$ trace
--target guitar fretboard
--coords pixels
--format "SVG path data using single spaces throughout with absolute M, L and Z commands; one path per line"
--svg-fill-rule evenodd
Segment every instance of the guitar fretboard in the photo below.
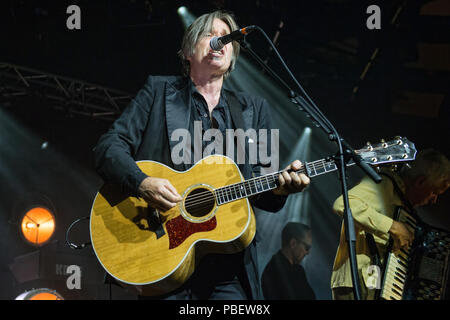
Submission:
M 228 203 L 237 200 L 245 198 L 277 188 L 278 184 L 278 177 L 282 170 L 274 173 L 254 178 L 238 183 L 215 189 L 215 195 L 217 204 L 220 205 Z M 336 163 L 332 160 L 327 160 L 323 159 L 308 163 L 305 163 L 303 167 L 299 170 L 295 172 L 298 174 L 303 173 L 311 178 L 320 175 L 337 170 Z

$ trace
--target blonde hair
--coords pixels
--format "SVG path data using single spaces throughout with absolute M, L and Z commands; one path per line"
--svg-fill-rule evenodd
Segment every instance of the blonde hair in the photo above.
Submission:
M 198 41 L 208 33 L 212 31 L 213 23 L 215 19 L 219 19 L 226 23 L 232 32 L 239 29 L 239 28 L 232 13 L 219 10 L 211 13 L 204 14 L 196 19 L 187 29 L 183 37 L 181 48 L 178 53 L 179 56 L 182 62 L 182 71 L 185 76 L 189 76 L 190 72 L 190 65 L 187 59 L 195 53 L 195 47 Z M 238 42 L 234 41 L 232 42 L 233 50 L 230 67 L 224 74 L 224 79 L 226 79 L 234 68 L 240 50 L 240 46 Z

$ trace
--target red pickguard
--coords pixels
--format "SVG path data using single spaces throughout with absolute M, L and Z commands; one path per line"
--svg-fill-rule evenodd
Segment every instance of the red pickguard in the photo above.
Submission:
M 166 224 L 166 228 L 168 233 L 169 241 L 169 249 L 175 248 L 185 241 L 189 236 L 195 233 L 200 232 L 210 231 L 216 228 L 217 222 L 215 217 L 207 221 L 200 223 L 193 223 L 188 221 L 181 216 L 175 218 L 170 220 Z

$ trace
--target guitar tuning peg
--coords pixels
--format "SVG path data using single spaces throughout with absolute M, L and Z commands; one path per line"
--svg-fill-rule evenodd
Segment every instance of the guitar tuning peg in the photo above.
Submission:
M 403 144 L 402 137 L 400 136 L 396 136 L 395 138 L 397 141 L 395 142 L 399 145 L 402 145 Z

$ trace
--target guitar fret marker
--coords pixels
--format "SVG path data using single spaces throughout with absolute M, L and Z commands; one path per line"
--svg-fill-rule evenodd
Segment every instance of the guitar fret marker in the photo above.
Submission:
M 262 188 L 260 179 L 258 179 L 257 191 L 260 192 L 261 192 Z M 259 186 L 260 189 L 258 189 Z

